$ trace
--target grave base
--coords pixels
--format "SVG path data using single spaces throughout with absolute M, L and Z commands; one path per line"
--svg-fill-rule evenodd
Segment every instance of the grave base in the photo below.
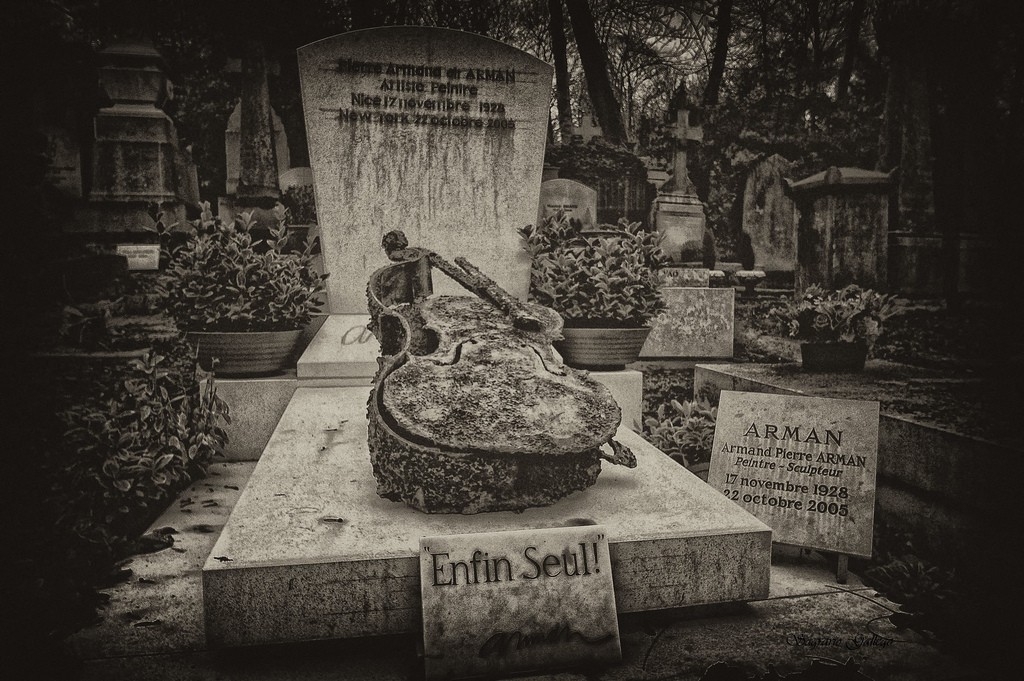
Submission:
M 662 291 L 667 308 L 652 324 L 652 330 L 641 351 L 641 359 L 674 358 L 732 358 L 734 351 L 734 316 L 735 290 L 730 288 L 662 287 Z
M 369 388 L 298 388 L 202 571 L 207 640 L 211 646 L 233 646 L 316 639 L 339 638 L 417 631 L 420 626 L 418 543 L 420 536 L 555 527 L 592 519 L 608 529 L 618 612 L 633 612 L 764 598 L 768 594 L 771 530 L 626 428 L 620 429 L 619 440 L 634 450 L 640 464 L 636 469 L 610 467 L 602 472 L 596 485 L 546 508 L 475 515 L 429 515 L 377 497 L 369 463 L 365 416 Z

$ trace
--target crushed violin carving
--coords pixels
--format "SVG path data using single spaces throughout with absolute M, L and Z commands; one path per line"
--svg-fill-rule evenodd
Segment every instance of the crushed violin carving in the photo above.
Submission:
M 392 263 L 373 273 L 366 289 L 371 319 L 370 329 L 380 341 L 382 352 L 368 406 L 370 456 L 379 496 L 431 513 L 471 513 L 511 510 L 547 505 L 596 483 L 602 460 L 635 468 L 633 452 L 613 439 L 621 419 L 621 411 L 608 389 L 584 372 L 564 366 L 550 343 L 561 336 L 562 320 L 553 309 L 516 299 L 462 257 L 452 263 L 426 248 L 410 248 L 402 232 L 389 232 L 381 242 Z M 461 284 L 472 296 L 433 296 L 432 277 L 435 268 Z

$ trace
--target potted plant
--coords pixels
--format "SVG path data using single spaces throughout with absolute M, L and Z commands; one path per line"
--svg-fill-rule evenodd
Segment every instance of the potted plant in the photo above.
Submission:
M 827 292 L 818 285 L 809 286 L 801 298 L 788 302 L 785 308 L 775 312 L 788 327 L 789 335 L 803 340 L 801 351 L 803 367 L 805 371 L 859 371 L 863 369 L 867 354 L 881 333 L 883 322 L 895 312 L 895 296 L 881 294 L 852 284 L 840 290 Z
M 681 402 L 674 400 L 659 406 L 656 417 L 648 417 L 645 421 L 647 439 L 653 444 L 706 482 L 709 469 L 718 410 L 706 399 Z
M 641 225 L 620 219 L 617 226 L 604 225 L 594 231 L 583 231 L 580 223 L 559 212 L 547 218 L 537 227 L 528 226 L 520 230 L 532 259 L 530 299 L 558 311 L 564 320 L 563 340 L 555 344 L 568 365 L 590 369 L 622 369 L 628 363 L 636 360 L 650 330 L 649 322 L 665 308 L 655 271 L 667 261 L 659 245 L 661 235 L 643 229 Z
M 322 303 L 326 276 L 313 270 L 312 242 L 299 252 L 287 252 L 285 242 L 286 229 L 282 223 L 264 240 L 254 240 L 251 230 L 253 223 L 251 214 L 244 213 L 233 222 L 223 223 L 213 218 L 205 202 L 202 218 L 194 222 L 186 243 L 174 250 L 161 286 L 167 312 L 191 341 L 197 345 L 200 364 L 207 370 L 215 369 L 220 375 L 258 375 L 275 373 L 284 368 L 294 353 L 304 328 L 319 310 Z

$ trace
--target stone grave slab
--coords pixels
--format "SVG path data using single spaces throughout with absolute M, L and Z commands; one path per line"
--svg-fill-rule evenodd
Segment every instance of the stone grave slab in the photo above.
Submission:
M 429 515 L 377 496 L 369 460 L 365 414 L 369 388 L 298 388 L 203 569 L 204 606 L 208 644 L 218 647 L 418 631 L 420 626 L 419 571 L 419 538 L 439 535 L 559 527 L 583 523 L 600 523 L 607 530 L 618 612 L 633 612 L 764 598 L 768 594 L 771 532 L 768 527 L 628 429 L 621 428 L 617 438 L 636 453 L 638 468 L 607 467 L 593 486 L 544 509 L 471 515 Z
M 538 224 L 548 217 L 562 210 L 572 218 L 579 219 L 585 227 L 593 227 L 596 223 L 597 206 L 598 200 L 597 190 L 577 181 L 563 178 L 544 181 L 541 185 L 541 193 L 539 209 L 537 219 Z
M 329 315 L 297 362 L 297 375 L 299 379 L 365 378 L 369 380 L 374 376 L 378 368 L 377 359 L 380 355 L 380 344 L 367 327 L 370 321 L 369 313 L 357 314 L 339 314 Z
M 652 330 L 641 351 L 641 358 L 729 358 L 733 357 L 735 291 L 731 288 L 707 288 L 667 287 L 661 289 L 668 309 L 652 322 Z
M 325 265 L 331 313 L 362 313 L 366 311 L 365 288 L 370 273 L 387 263 L 380 238 L 390 230 L 403 230 L 412 245 L 430 248 L 447 257 L 464 256 L 512 294 L 525 299 L 528 288 L 530 263 L 516 230 L 536 220 L 553 68 L 530 54 L 486 37 L 449 29 L 420 27 L 383 27 L 344 33 L 298 49 L 299 71 Z M 438 277 L 439 293 L 461 293 L 453 283 Z

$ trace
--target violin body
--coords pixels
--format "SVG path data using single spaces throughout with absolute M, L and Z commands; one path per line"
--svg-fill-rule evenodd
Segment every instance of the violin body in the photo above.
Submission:
M 368 406 L 370 455 L 379 495 L 430 513 L 471 513 L 522 509 L 546 505 L 595 483 L 603 460 L 635 466 L 633 455 L 612 439 L 621 419 L 621 411 L 608 389 L 585 373 L 564 366 L 550 344 L 561 336 L 562 320 L 552 309 L 515 300 L 468 263 L 456 260 L 461 270 L 427 250 L 402 248 L 388 253 L 395 263 L 373 273 L 367 289 L 373 331 L 382 345 L 382 355 Z M 479 295 L 475 296 L 432 296 L 431 272 L 437 265 Z M 601 449 L 608 443 L 611 455 Z

